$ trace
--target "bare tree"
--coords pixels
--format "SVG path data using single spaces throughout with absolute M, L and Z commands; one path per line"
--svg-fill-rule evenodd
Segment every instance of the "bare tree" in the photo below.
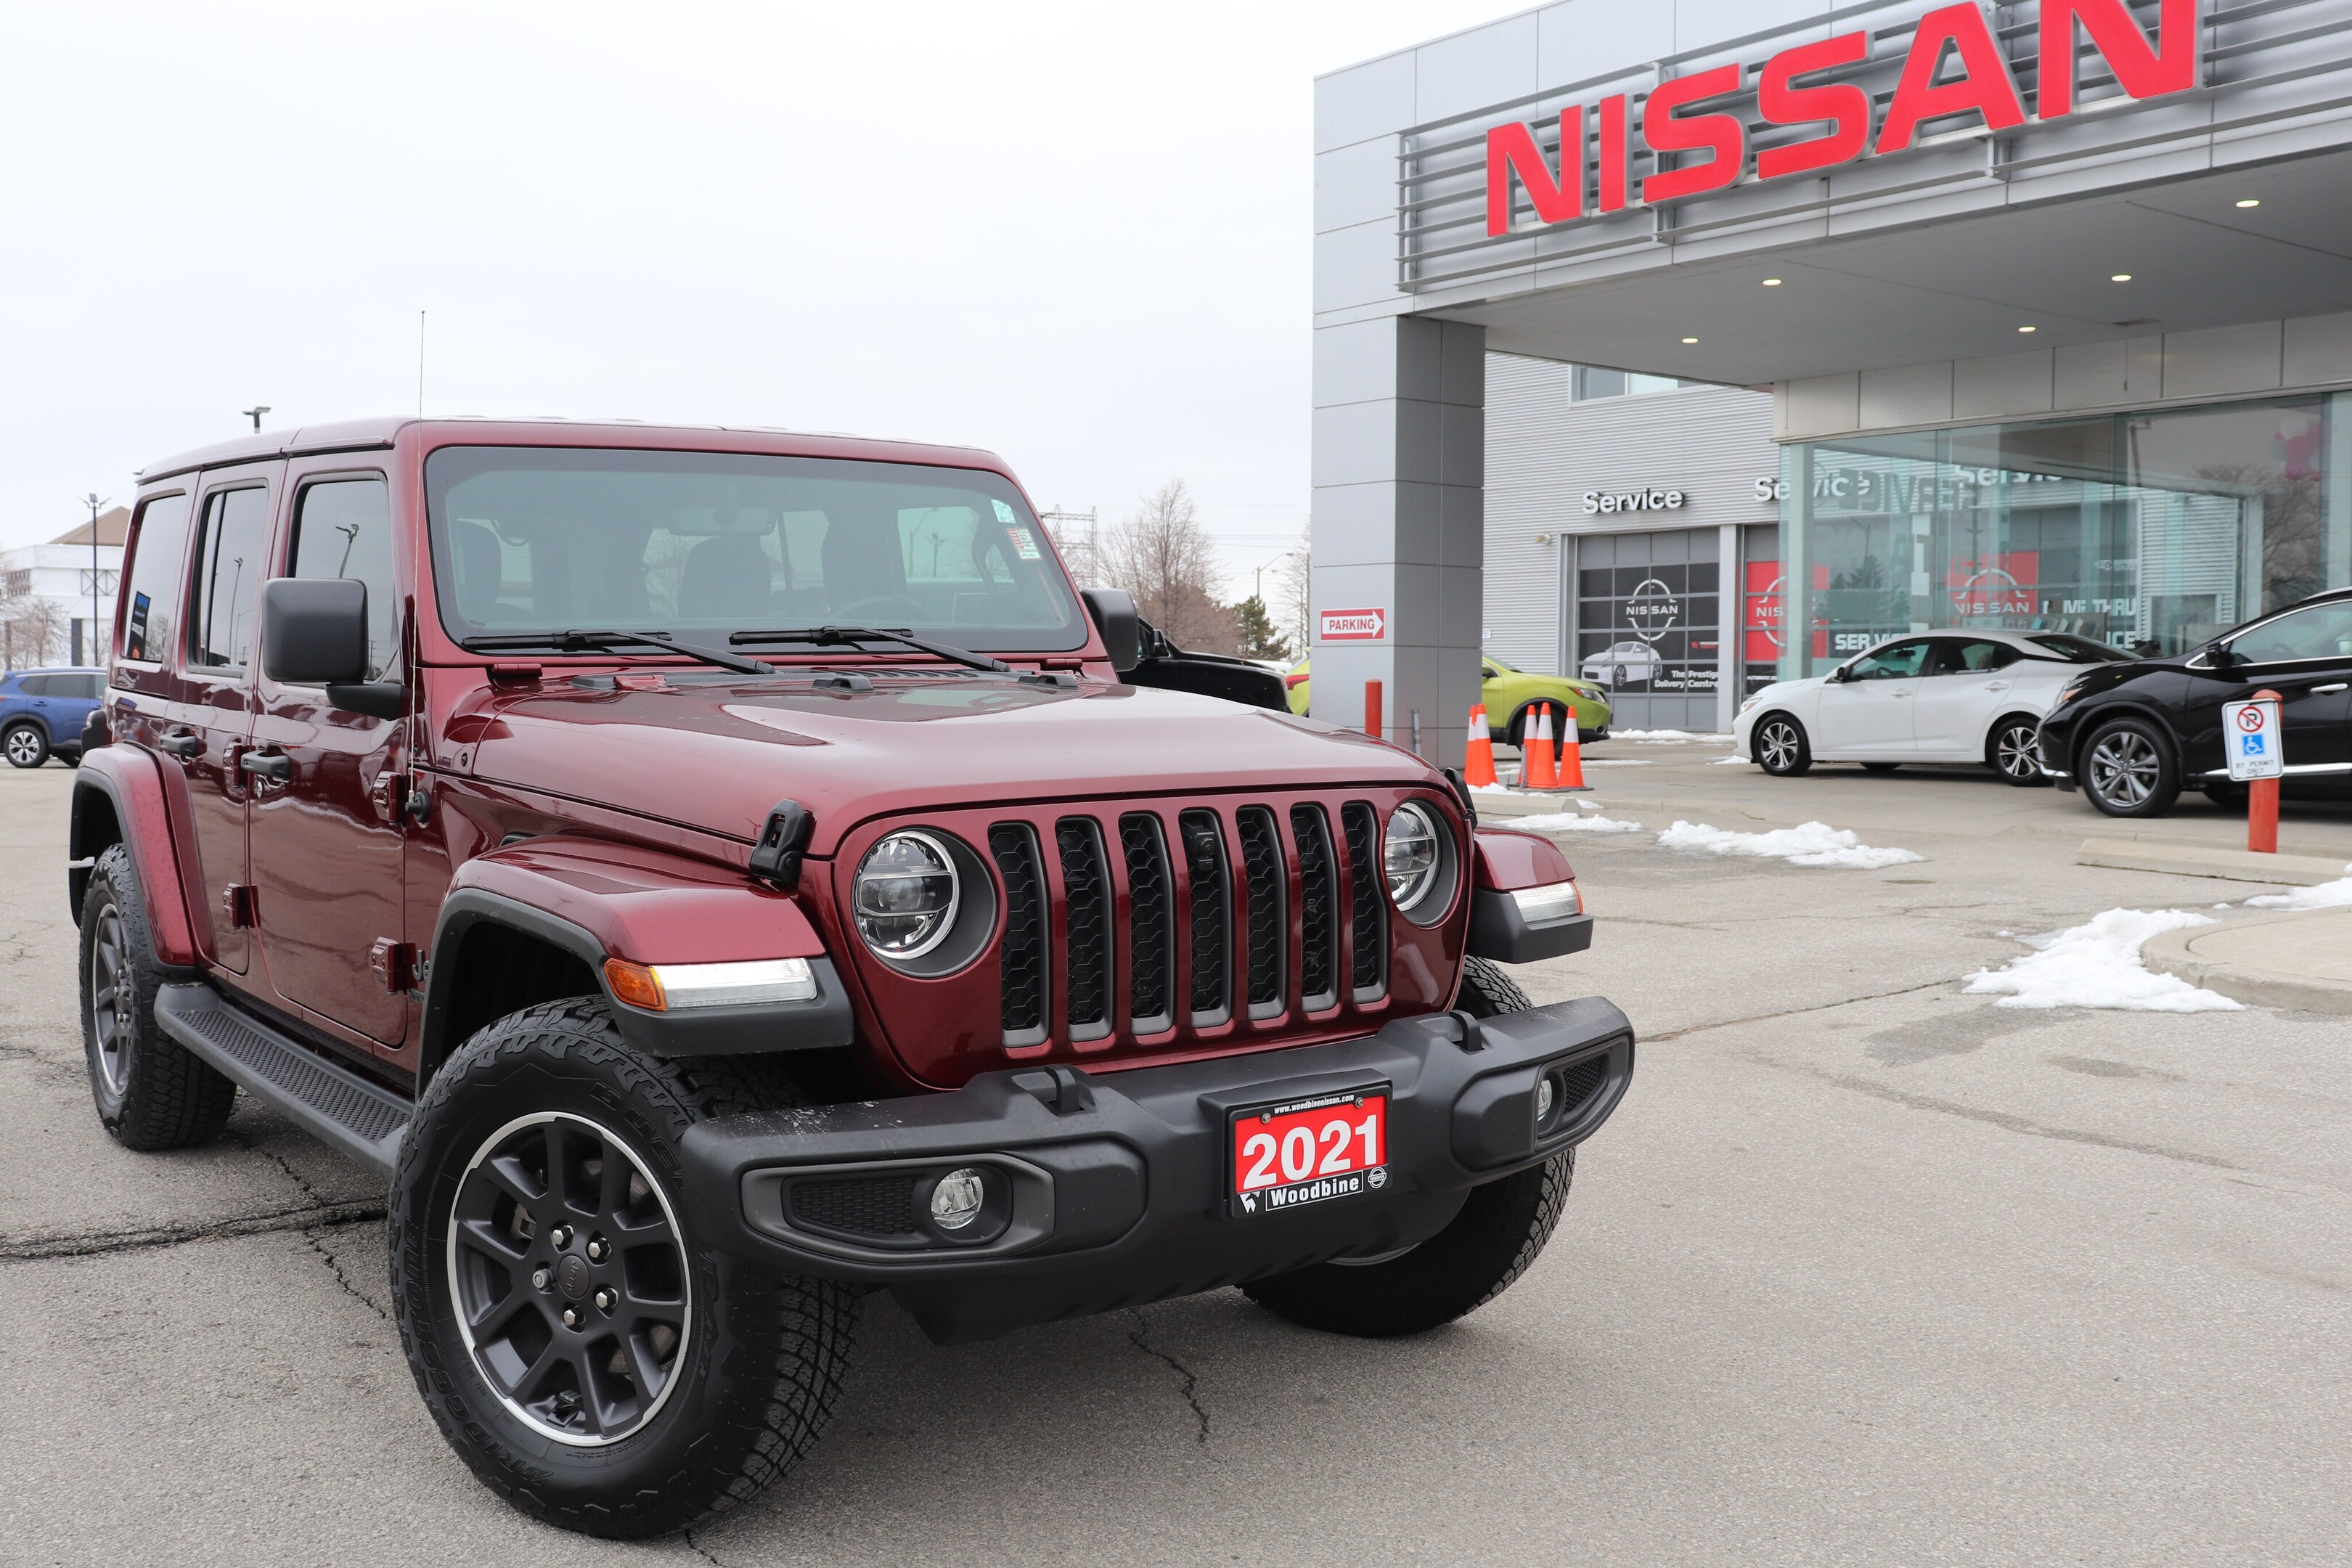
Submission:
M 30 591 L 0 595 L 0 658 L 9 668 L 37 666 L 49 662 L 51 647 L 62 641 L 66 627 L 66 613 L 56 601 Z
M 1236 653 L 1241 641 L 1234 610 L 1218 602 L 1215 590 L 1219 574 L 1211 539 L 1198 521 L 1195 505 L 1181 479 L 1172 479 L 1143 500 L 1141 509 L 1103 537 L 1098 568 L 1104 580 L 1132 594 L 1139 615 L 1180 647 L 1195 652 Z
M 1311 592 L 1311 529 L 1305 529 L 1291 550 L 1284 555 L 1276 569 L 1276 591 L 1266 606 L 1276 626 L 1303 656 L 1308 648 Z

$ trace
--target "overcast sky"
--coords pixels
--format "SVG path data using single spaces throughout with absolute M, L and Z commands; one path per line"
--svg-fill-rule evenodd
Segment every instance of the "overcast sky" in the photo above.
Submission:
M 419 310 L 425 310 L 425 411 L 764 424 L 981 445 L 1004 454 L 1041 504 L 1123 513 L 1169 476 L 1188 480 L 1219 537 L 1235 592 L 1302 529 L 1307 515 L 1312 76 L 1519 8 L 1508 0 L 1258 0 L 1249 4 L 600 5 L 0 5 L 0 545 L 50 537 L 76 521 L 75 495 L 128 498 L 142 463 L 236 434 L 257 402 L 275 426 L 416 409 Z

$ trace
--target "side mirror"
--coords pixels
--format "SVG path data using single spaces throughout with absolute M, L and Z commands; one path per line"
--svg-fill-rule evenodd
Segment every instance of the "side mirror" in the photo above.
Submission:
M 2207 650 L 2209 661 L 2213 668 L 2225 670 L 2233 668 L 2243 661 L 2231 646 L 2225 642 L 2215 642 Z
M 360 682 L 367 678 L 368 623 L 365 583 L 352 578 L 279 578 L 264 584 L 262 602 L 262 636 L 265 674 L 276 683 L 302 685 Z
M 1122 590 L 1096 588 L 1084 590 L 1081 595 L 1102 637 L 1114 669 L 1123 673 L 1134 669 L 1139 662 L 1139 621 L 1132 595 Z
M 266 582 L 262 593 L 263 668 L 270 680 L 285 685 L 324 685 L 328 702 L 337 708 L 383 719 L 399 718 L 404 704 L 404 689 L 397 683 L 370 682 L 367 591 L 363 581 L 340 578 L 280 578 Z

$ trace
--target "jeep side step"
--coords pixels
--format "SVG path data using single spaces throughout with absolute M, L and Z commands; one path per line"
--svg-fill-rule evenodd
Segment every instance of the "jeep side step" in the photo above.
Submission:
M 209 984 L 198 982 L 165 984 L 156 993 L 155 1019 L 165 1033 L 314 1137 L 389 1181 L 414 1109 L 408 1100 L 337 1065 L 264 1021 L 232 1006 Z

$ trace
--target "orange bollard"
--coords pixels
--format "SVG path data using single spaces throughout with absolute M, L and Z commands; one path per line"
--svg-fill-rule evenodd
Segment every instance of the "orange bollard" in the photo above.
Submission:
M 1564 710 L 1558 763 L 1554 770 L 1558 787 L 1567 789 L 1580 789 L 1588 787 L 1581 771 L 1580 737 L 1575 710 L 1571 708 Z
M 2276 777 L 2248 780 L 2248 847 L 2251 852 L 2277 853 L 2280 780 Z M 2252 694 L 2254 702 L 2267 701 L 2273 705 L 2274 715 L 2284 700 L 2278 691 L 2265 688 Z
M 2248 847 L 2251 852 L 2277 853 L 2280 782 L 2276 777 L 2248 781 L 2249 826 Z
M 1494 762 L 1492 744 L 1486 710 L 1482 703 L 1472 705 L 1469 715 L 1465 774 L 1466 784 L 1472 787 L 1495 786 L 1498 782 Z
M 1557 786 L 1557 775 L 1553 762 L 1549 704 L 1540 704 L 1537 710 L 1531 731 L 1523 725 L 1523 757 L 1521 787 L 1532 790 L 1549 789 Z
M 1366 680 L 1364 703 L 1365 723 L 1364 732 L 1370 738 L 1379 739 L 1382 737 L 1382 686 L 1379 679 Z

